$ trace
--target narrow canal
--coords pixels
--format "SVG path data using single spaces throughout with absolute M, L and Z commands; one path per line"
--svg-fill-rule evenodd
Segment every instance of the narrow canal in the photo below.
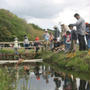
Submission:
M 90 90 L 90 79 L 86 79 L 79 76 L 75 77 L 73 76 L 75 75 L 67 73 L 60 71 L 62 70 L 58 71 L 54 69 L 55 68 L 48 66 L 50 65 L 38 64 L 33 65 L 27 64 L 29 65 L 22 65 L 17 68 L 17 71 L 15 68 L 11 67 L 5 67 L 7 68 L 7 72 L 11 75 L 12 81 L 13 90 Z M 85 75 L 84 77 L 86 77 Z M 27 68 L 29 69 L 26 69 Z

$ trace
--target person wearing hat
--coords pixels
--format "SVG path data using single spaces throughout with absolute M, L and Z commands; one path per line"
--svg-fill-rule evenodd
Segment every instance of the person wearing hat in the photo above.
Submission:
M 36 36 L 34 46 L 36 54 L 37 52 L 38 54 L 38 50 L 41 48 L 39 48 L 40 42 L 39 41 L 39 37 L 37 37 Z
M 86 23 L 86 37 L 88 49 L 88 55 L 90 55 L 90 24 Z
M 43 36 L 45 41 L 48 41 L 50 36 L 47 29 L 46 28 L 44 35 Z
M 71 25 L 76 26 L 77 30 L 77 32 L 79 43 L 79 50 L 82 51 L 86 50 L 86 46 L 85 37 L 85 31 L 86 29 L 85 20 L 82 18 L 81 17 L 77 12 L 75 15 L 74 13 L 74 16 L 77 20 L 78 21 L 74 24 Z
M 18 42 L 18 38 L 16 37 L 14 42 L 14 46 L 15 54 L 18 54 L 19 43 Z
M 28 49 L 29 45 L 29 41 L 27 35 L 24 35 L 24 45 L 25 49 Z
M 47 49 L 49 45 L 49 40 L 50 36 L 47 29 L 46 29 L 44 34 L 43 35 L 44 41 L 45 49 Z

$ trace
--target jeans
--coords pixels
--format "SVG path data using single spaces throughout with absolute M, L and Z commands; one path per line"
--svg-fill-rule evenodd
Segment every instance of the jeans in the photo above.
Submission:
M 70 44 L 66 44 L 66 50 L 69 50 L 70 48 Z
M 52 49 L 54 47 L 53 42 L 50 42 L 50 49 Z
M 70 51 L 75 52 L 76 50 L 76 44 L 77 40 L 71 40 L 71 42 Z
M 85 40 L 84 35 L 80 35 L 79 33 L 78 37 L 79 43 L 79 50 L 81 51 L 86 50 L 86 44 Z
M 90 49 L 90 39 L 87 40 L 88 49 Z
M 18 55 L 19 53 L 18 52 L 18 48 L 15 48 L 15 54 Z
M 64 43 L 66 46 L 66 37 L 65 36 L 63 37 Z

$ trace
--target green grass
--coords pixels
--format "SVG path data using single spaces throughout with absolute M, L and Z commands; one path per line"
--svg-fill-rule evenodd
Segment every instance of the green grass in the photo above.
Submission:
M 0 53 L 3 54 L 3 53 L 6 54 L 15 54 L 15 52 L 14 48 L 10 49 L 12 48 L 7 49 L 9 48 L 5 49 L 7 48 L 4 49 L 4 48 L 0 50 Z M 18 49 L 18 52 L 21 54 L 25 53 L 25 49 Z M 30 53 L 35 51 L 32 49 L 28 50 L 27 49 L 27 53 Z
M 41 53 L 39 57 L 43 58 L 45 62 L 52 63 L 50 64 L 57 65 L 59 67 L 63 67 L 63 68 L 76 71 L 83 72 L 89 72 L 90 66 L 89 67 L 90 61 L 90 56 L 88 56 L 88 52 L 86 51 L 82 52 L 78 51 L 76 52 L 76 56 L 72 58 L 67 58 L 65 53 L 64 52 L 56 53 L 50 52 L 49 51 Z
M 11 84 L 11 80 L 9 76 L 7 75 L 7 71 L 4 69 L 5 70 L 1 69 L 0 70 L 0 90 L 12 90 Z
M 90 66 L 89 67 L 90 61 L 90 56 L 88 56 L 88 52 L 86 51 L 81 52 L 79 51 L 76 52 L 76 56 L 72 58 L 67 58 L 65 53 L 64 52 L 56 53 L 49 51 L 46 51 L 39 53 L 39 55 L 35 55 L 37 56 L 33 58 L 40 58 L 44 59 L 44 61 L 51 64 L 56 65 L 59 67 L 60 67 L 71 70 L 76 71 L 85 72 L 89 72 Z M 2 49 L 4 50 L 0 50 L 0 53 L 4 53 L 9 54 L 9 53 L 14 54 L 14 49 Z M 24 54 L 25 52 L 25 50 L 24 49 L 20 49 L 18 50 L 20 54 Z M 33 52 L 34 54 L 34 50 L 30 50 L 32 49 L 28 50 L 28 53 L 30 53 L 30 55 L 34 55 Z

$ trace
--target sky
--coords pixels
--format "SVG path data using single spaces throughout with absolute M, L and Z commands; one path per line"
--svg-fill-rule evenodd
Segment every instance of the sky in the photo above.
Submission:
M 59 28 L 60 22 L 61 24 L 65 24 L 67 25 L 71 23 L 75 23 L 76 21 L 76 19 L 72 16 L 76 13 L 79 13 L 81 17 L 82 17 L 86 20 L 85 21 L 90 23 L 90 4 L 89 6 L 90 1 L 88 0 L 0 0 L 0 8 L 6 9 L 10 11 L 20 17 L 25 19 L 28 23 L 33 23 L 38 25 L 42 28 L 48 28 L 52 29 L 56 24 Z

